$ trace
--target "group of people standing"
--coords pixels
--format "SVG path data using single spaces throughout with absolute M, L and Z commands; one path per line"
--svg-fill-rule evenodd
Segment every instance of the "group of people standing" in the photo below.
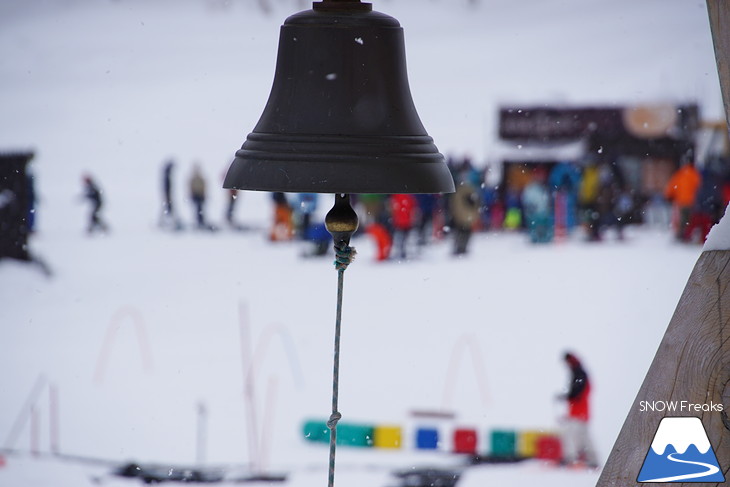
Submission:
M 401 260 L 407 259 L 434 240 L 446 238 L 448 234 L 453 235 L 453 254 L 457 256 L 467 253 L 469 242 L 479 216 L 479 199 L 477 189 L 467 181 L 460 181 L 456 186 L 455 193 L 446 195 L 424 194 L 364 195 L 358 198 L 362 205 L 365 218 L 365 232 L 373 237 L 377 245 L 377 260 L 385 260 L 392 257 Z
M 196 161 L 192 165 L 187 182 L 187 199 L 190 203 L 192 211 L 192 223 L 191 228 L 208 231 L 215 231 L 218 227 L 207 220 L 206 207 L 208 199 L 208 184 L 201 164 Z M 158 223 L 159 228 L 166 230 L 179 231 L 186 227 L 175 203 L 174 192 L 174 185 L 176 164 L 174 160 L 169 159 L 163 163 L 161 177 L 162 201 Z M 82 176 L 83 193 L 81 197 L 89 202 L 89 213 L 87 227 L 87 234 L 104 233 L 109 232 L 110 228 L 102 214 L 105 200 L 104 193 L 96 179 L 91 174 L 87 173 Z M 226 190 L 227 197 L 225 213 L 225 222 L 232 228 L 241 230 L 241 225 L 235 221 L 234 213 L 238 191 L 234 190 Z
M 474 167 L 468 157 L 458 160 L 451 158 L 447 163 L 455 182 L 456 190 L 451 194 L 352 194 L 352 202 L 360 218 L 360 234 L 366 235 L 376 243 L 376 260 L 405 260 L 418 255 L 423 247 L 436 240 L 452 239 L 452 255 L 459 256 L 468 253 L 472 235 L 477 232 L 492 230 L 524 230 L 533 243 L 546 243 L 569 234 L 579 226 L 588 241 L 602 241 L 608 230 L 613 229 L 619 240 L 624 238 L 624 229 L 628 224 L 642 221 L 647 198 L 629 185 L 619 165 L 606 159 L 587 161 L 581 165 L 565 162 L 527 168 L 526 183 L 518 192 L 512 187 L 500 187 L 487 183 L 487 171 Z M 663 208 L 673 204 L 673 222 L 679 239 L 686 241 L 699 238 L 703 241 L 712 224 L 717 221 L 730 196 L 730 190 L 724 200 L 720 196 L 719 184 L 709 171 L 700 175 L 691 162 L 686 161 L 668 183 L 665 193 L 659 195 Z M 273 241 L 299 239 L 315 241 L 318 255 L 327 252 L 329 236 L 322 222 L 316 220 L 317 194 L 291 194 L 275 193 L 272 197 L 274 208 L 273 223 L 268 237 Z
M 187 195 L 193 209 L 194 223 L 193 227 L 199 230 L 214 231 L 218 228 L 208 221 L 206 214 L 206 205 L 208 197 L 207 181 L 203 173 L 201 164 L 196 161 L 193 165 L 187 183 Z M 163 164 L 162 179 L 162 188 L 163 198 L 162 209 L 159 221 L 159 226 L 164 229 L 181 230 L 184 226 L 176 211 L 173 201 L 173 175 L 176 161 L 169 159 Z M 237 196 L 237 190 L 227 190 L 227 199 L 225 217 L 227 224 L 235 229 L 240 226 L 234 221 L 234 212 Z
M 600 241 L 608 229 L 614 228 L 619 239 L 623 238 L 626 224 L 640 220 L 643 201 L 629 186 L 617 164 L 605 161 L 587 162 L 580 167 L 570 162 L 561 162 L 551 165 L 526 167 L 527 181 L 521 188 L 496 186 L 486 182 L 487 172 L 474 167 L 469 159 L 456 160 L 452 158 L 447 161 L 457 189 L 452 194 L 370 194 L 352 195 L 353 205 L 360 216 L 360 231 L 376 242 L 377 260 L 410 259 L 433 240 L 452 239 L 452 255 L 459 256 L 468 253 L 472 233 L 489 230 L 524 230 L 533 243 L 546 243 L 570 233 L 574 227 L 583 226 L 587 240 Z M 663 203 L 672 205 L 672 223 L 677 239 L 686 242 L 704 239 L 730 200 L 730 185 L 725 184 L 710 170 L 699 171 L 688 158 L 672 176 L 661 197 Z M 318 195 L 314 193 L 288 194 L 272 192 L 273 216 L 268 238 L 272 241 L 299 239 L 315 242 L 315 254 L 323 254 L 328 250 L 329 235 L 317 217 Z M 193 162 L 187 181 L 187 199 L 191 205 L 193 220 L 191 228 L 214 232 L 218 227 L 207 220 L 208 185 L 200 162 Z M 165 230 L 182 230 L 185 226 L 174 202 L 175 161 L 169 158 L 162 166 L 162 202 L 158 225 Z M 108 233 L 109 227 L 101 214 L 104 203 L 103 192 L 95 179 L 89 173 L 83 176 L 84 197 L 90 204 L 87 233 Z M 230 228 L 241 229 L 234 216 L 238 191 L 225 189 L 227 198 L 224 218 Z
M 692 160 L 687 160 L 672 176 L 665 189 L 664 195 L 667 201 L 671 202 L 674 210 L 672 221 L 676 239 L 683 242 L 699 241 L 704 242 L 713 224 L 717 222 L 722 217 L 722 213 L 730 201 L 730 185 L 723 181 L 708 167 L 699 172 Z
M 479 214 L 476 224 L 478 230 L 500 229 L 525 231 L 532 243 L 546 243 L 567 236 L 579 227 L 588 241 L 602 241 L 612 228 L 620 241 L 624 238 L 624 230 L 628 224 L 652 222 L 653 215 L 666 213 L 678 241 L 703 243 L 713 224 L 719 221 L 730 200 L 730 175 L 723 175 L 727 165 L 707 163 L 699 171 L 690 157 L 686 156 L 669 179 L 666 186 L 652 193 L 646 193 L 630 183 L 620 164 L 607 158 L 584 161 L 580 164 L 567 161 L 548 164 L 523 164 L 519 181 L 507 181 L 503 187 L 489 185 L 483 182 L 483 174 L 472 168 L 466 160 L 462 165 L 462 173 L 478 188 Z
M 376 243 L 376 260 L 381 261 L 392 259 L 404 260 L 416 256 L 423 247 L 434 241 L 453 235 L 453 254 L 457 256 L 467 253 L 471 236 L 478 227 L 481 209 L 481 200 L 478 187 L 463 173 L 455 170 L 456 191 L 452 194 L 351 194 L 351 202 L 359 216 L 360 226 L 355 236 L 366 236 Z M 300 193 L 294 194 L 272 193 L 273 217 L 269 237 L 270 241 L 307 240 L 315 243 L 315 254 L 323 254 L 328 250 L 330 238 L 322 221 L 317 220 L 319 197 L 314 193 Z
M 624 239 L 624 226 L 635 220 L 638 198 L 628 186 L 619 168 L 613 163 L 602 161 L 589 161 L 581 167 L 567 161 L 546 165 L 537 165 L 525 168 L 523 172 L 527 181 L 521 189 L 515 186 L 504 188 L 501 200 L 490 211 L 496 215 L 504 214 L 502 228 L 513 230 L 525 229 L 532 243 L 548 243 L 567 236 L 577 228 L 583 228 L 587 241 L 602 241 L 607 230 L 614 228 L 618 239 Z

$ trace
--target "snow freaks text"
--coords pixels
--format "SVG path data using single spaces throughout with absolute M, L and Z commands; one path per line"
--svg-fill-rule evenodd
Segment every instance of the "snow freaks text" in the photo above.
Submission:
M 688 413 L 701 412 L 722 412 L 724 408 L 723 404 L 711 402 L 702 404 L 689 402 L 684 400 L 680 401 L 675 400 L 669 401 L 662 400 L 656 401 L 648 401 L 642 400 L 639 404 L 639 411 L 642 412 L 666 412 L 684 412 Z

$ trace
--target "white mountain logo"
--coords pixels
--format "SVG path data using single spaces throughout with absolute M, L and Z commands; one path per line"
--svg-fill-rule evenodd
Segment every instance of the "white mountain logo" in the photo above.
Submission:
M 653 482 L 657 483 L 682 482 L 724 482 L 725 479 L 701 420 L 695 417 L 666 417 L 661 420 L 636 482 Z

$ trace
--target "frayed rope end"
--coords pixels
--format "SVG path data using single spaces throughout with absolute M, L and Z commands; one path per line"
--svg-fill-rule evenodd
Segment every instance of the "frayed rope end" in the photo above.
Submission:
M 343 245 L 345 246 L 339 247 L 335 246 L 335 258 L 334 265 L 337 270 L 345 270 L 354 260 L 357 253 L 354 247 L 347 245 Z

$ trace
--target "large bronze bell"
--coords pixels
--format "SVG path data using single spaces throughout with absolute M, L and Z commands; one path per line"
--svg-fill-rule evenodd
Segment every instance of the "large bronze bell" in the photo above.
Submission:
M 326 0 L 312 4 L 314 8 L 290 16 L 281 27 L 276 71 L 271 93 L 261 118 L 236 155 L 224 181 L 225 188 L 289 192 L 346 193 L 441 193 L 454 191 L 453 180 L 440 153 L 422 125 L 413 103 L 407 79 L 403 30 L 395 18 L 373 11 L 370 4 L 349 0 Z

